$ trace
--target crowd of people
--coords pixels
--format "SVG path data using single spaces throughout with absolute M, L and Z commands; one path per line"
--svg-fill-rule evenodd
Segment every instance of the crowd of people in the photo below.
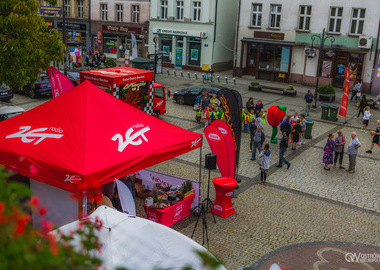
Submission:
M 265 116 L 264 105 L 260 99 L 255 103 L 251 96 L 246 103 L 245 109 L 242 112 L 242 129 L 246 132 L 250 132 L 250 150 L 252 154 L 251 160 L 255 160 L 258 152 L 258 162 L 261 173 L 261 183 L 265 184 L 270 164 L 271 153 L 269 143 L 265 144 L 266 136 L 264 132 Z M 328 134 L 322 161 L 326 172 L 330 170 L 329 165 L 332 164 L 335 169 L 339 159 L 339 169 L 344 169 L 351 174 L 355 172 L 356 162 L 356 157 L 361 146 L 356 132 L 352 132 L 350 141 L 347 142 L 342 130 L 338 130 L 336 136 L 332 133 Z M 292 152 L 296 150 L 298 146 L 305 144 L 306 116 L 310 115 L 311 104 L 315 100 L 313 95 L 309 89 L 307 93 L 304 97 L 305 105 L 304 113 L 299 116 L 296 111 L 292 116 L 286 115 L 280 125 L 280 128 L 282 137 L 279 146 L 279 160 L 276 166 L 281 168 L 285 163 L 288 170 L 291 164 L 284 156 L 290 145 Z M 214 94 L 211 99 L 207 92 L 204 96 L 201 94 L 197 97 L 194 109 L 196 112 L 196 119 L 199 124 L 204 117 L 206 126 L 216 119 L 224 120 L 224 114 L 220 107 L 220 102 Z M 358 114 L 355 118 L 363 114 L 363 118 L 361 131 L 368 133 L 367 129 L 369 125 L 369 120 L 372 115 L 365 95 L 360 96 L 361 86 L 361 82 L 358 82 L 353 91 L 353 99 L 360 99 L 357 105 Z M 375 145 L 380 146 L 379 142 L 380 134 L 380 120 L 378 120 L 376 129 L 369 132 L 373 136 L 370 148 L 366 153 L 371 153 Z M 349 164 L 347 170 L 343 165 L 346 144 L 348 145 L 347 150 Z M 378 98 L 380 101 L 380 92 Z

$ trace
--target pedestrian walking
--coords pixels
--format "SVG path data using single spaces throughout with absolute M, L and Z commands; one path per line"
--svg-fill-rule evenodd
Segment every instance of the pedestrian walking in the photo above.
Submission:
M 306 116 L 309 116 L 310 111 L 312 104 L 312 103 L 314 99 L 313 94 L 312 95 L 310 88 L 307 93 L 307 95 L 306 93 L 304 97 L 305 103 L 305 112 L 304 112 Z
M 345 169 L 342 164 L 344 155 L 344 149 L 346 140 L 344 134 L 343 136 L 343 132 L 340 130 L 336 133 L 339 135 L 335 138 L 334 157 L 334 166 L 332 167 L 336 168 L 336 164 L 338 160 L 338 156 L 339 158 L 339 168 L 341 169 Z
M 262 146 L 265 140 L 265 135 L 263 131 L 262 130 L 261 126 L 258 126 L 256 130 L 253 134 L 253 145 L 252 156 L 251 160 L 256 160 L 256 150 L 257 148 L 259 153 L 260 153 L 262 149 Z
M 354 118 L 358 118 L 362 112 L 363 116 L 364 114 L 364 109 L 367 105 L 368 107 L 368 101 L 367 103 L 366 95 L 363 95 L 363 96 L 358 105 L 357 106 L 357 110 L 359 110 L 358 115 Z
M 353 99 L 357 100 L 357 96 L 358 90 L 357 90 L 359 82 L 359 81 L 356 80 L 353 86 L 352 91 L 352 95 L 350 100 L 353 101 Z
M 292 127 L 292 138 L 293 136 L 292 145 L 292 150 L 296 150 L 297 145 L 299 141 L 301 132 L 302 130 L 301 124 L 301 120 L 298 119 L 296 124 Z
M 371 131 L 370 133 L 373 137 L 371 147 L 370 145 L 370 150 L 367 150 L 366 153 L 372 153 L 372 151 L 374 147 L 375 143 L 376 144 L 380 147 L 380 120 L 377 120 L 377 127 L 375 131 Z
M 288 145 L 288 139 L 287 132 L 284 128 L 282 131 L 282 136 L 279 147 L 279 164 L 275 167 L 282 167 L 282 163 L 284 162 L 287 166 L 287 168 L 288 170 L 291 164 L 291 163 L 286 160 L 284 156 L 285 152 L 287 151 Z
M 324 169 L 329 171 L 330 169 L 328 166 L 328 164 L 333 164 L 333 152 L 335 147 L 335 143 L 333 139 L 334 138 L 334 134 L 329 132 L 328 137 L 326 144 L 324 148 L 323 162 L 325 165 L 324 164 Z
M 367 133 L 367 129 L 369 122 L 370 117 L 374 115 L 370 113 L 370 108 L 371 107 L 367 106 L 364 108 L 364 112 L 362 126 L 361 132 L 362 131 L 366 133 Z
M 270 148 L 269 144 L 265 144 L 264 148 L 263 149 L 260 153 L 259 155 L 259 159 L 261 159 L 260 169 L 261 171 L 261 183 L 264 184 L 266 183 L 267 175 L 270 165 L 270 157 L 271 155 Z
M 347 171 L 352 174 L 353 173 L 355 172 L 356 161 L 356 157 L 358 153 L 358 148 L 361 147 L 361 144 L 357 136 L 356 132 L 352 132 L 351 134 L 351 138 L 352 138 L 348 146 L 348 151 L 347 151 L 349 158 L 349 168 L 345 171 Z

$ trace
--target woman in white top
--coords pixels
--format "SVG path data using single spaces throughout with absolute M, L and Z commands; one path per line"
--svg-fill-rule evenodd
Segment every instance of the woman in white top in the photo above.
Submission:
M 261 175 L 261 181 L 260 183 L 264 184 L 266 183 L 267 173 L 268 169 L 269 171 L 270 163 L 270 157 L 271 155 L 270 148 L 269 144 L 265 144 L 264 148 L 259 155 L 259 159 L 261 159 L 262 160 L 260 165 Z

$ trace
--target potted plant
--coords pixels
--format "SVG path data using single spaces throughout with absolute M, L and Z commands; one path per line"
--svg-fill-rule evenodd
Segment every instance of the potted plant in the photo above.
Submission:
M 248 85 L 248 90 L 251 91 L 259 91 L 263 90 L 260 88 L 262 88 L 259 82 L 257 82 L 253 81 L 253 83 L 252 81 L 249 87 Z
M 192 186 L 192 182 L 189 180 L 187 180 L 183 185 L 183 189 L 182 191 L 184 195 L 184 199 L 185 198 L 193 194 L 194 192 Z
M 295 89 L 293 85 L 289 84 L 283 91 L 284 94 L 295 96 L 297 94 L 297 90 Z
M 321 85 L 318 87 L 318 91 L 319 101 L 324 101 L 331 102 L 335 101 L 335 94 L 336 92 L 334 87 L 330 84 L 326 85 Z

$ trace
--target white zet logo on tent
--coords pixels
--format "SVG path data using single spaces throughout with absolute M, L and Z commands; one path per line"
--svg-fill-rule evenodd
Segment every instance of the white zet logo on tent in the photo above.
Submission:
M 6 135 L 6 139 L 13 138 L 21 138 L 21 141 L 25 143 L 29 143 L 34 142 L 34 146 L 38 144 L 46 138 L 59 139 L 64 136 L 63 134 L 49 133 L 42 133 L 45 131 L 49 129 L 47 128 L 39 128 L 32 130 L 31 131 L 31 126 L 23 126 L 19 128 L 21 131 L 15 133 L 7 136 Z M 62 129 L 51 128 L 48 130 L 57 131 L 61 133 L 63 132 Z
M 147 142 L 149 141 L 148 140 L 145 135 L 146 132 L 150 130 L 151 129 L 147 126 L 132 134 L 134 131 L 133 127 L 130 128 L 126 131 L 125 136 L 125 140 L 123 140 L 123 136 L 120 134 L 115 134 L 112 138 L 113 142 L 114 141 L 118 140 L 119 144 L 118 145 L 118 150 L 119 152 L 123 152 L 124 150 L 129 144 L 137 146 L 142 144 L 142 138 Z
M 80 182 L 82 181 L 82 177 L 79 175 L 66 175 L 66 180 L 65 178 L 64 182 L 70 182 L 72 184 L 77 184 L 75 183 Z

